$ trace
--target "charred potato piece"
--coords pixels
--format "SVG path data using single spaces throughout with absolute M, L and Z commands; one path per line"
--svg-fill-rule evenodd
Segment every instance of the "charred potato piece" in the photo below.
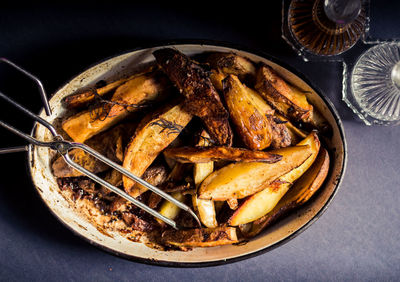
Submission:
M 322 185 L 329 171 L 329 155 L 325 148 L 321 148 L 319 153 L 314 163 L 294 184 L 291 188 L 272 210 L 264 216 L 253 222 L 252 226 L 248 233 L 244 233 L 245 236 L 249 238 L 255 236 L 278 219 L 289 212 L 302 205 L 312 197 Z
M 180 132 L 189 122 L 192 118 L 192 115 L 183 110 L 182 104 L 171 106 L 167 106 L 158 114 L 149 118 L 145 118 L 142 123 L 138 127 L 131 141 L 127 147 L 124 156 L 123 167 L 130 171 L 135 175 L 141 177 L 142 175 L 163 149 L 164 149 L 178 136 Z M 136 197 L 148 189 L 143 186 L 124 176 L 123 177 L 124 188 L 131 196 Z
M 181 249 L 186 250 L 195 247 L 211 247 L 237 243 L 238 240 L 235 228 L 231 227 L 219 227 L 215 228 L 207 228 L 184 230 L 168 230 L 163 232 L 161 239 L 165 244 L 181 248 Z
M 212 161 L 217 161 L 224 160 L 240 162 L 260 162 L 273 163 L 277 162 L 281 160 L 281 156 L 269 152 L 248 150 L 248 149 L 228 147 L 216 146 L 206 148 L 202 147 L 192 147 L 170 148 L 164 151 L 165 156 L 175 160 L 182 163 L 206 163 Z
M 309 145 L 312 152 L 311 156 L 302 164 L 299 167 L 295 168 L 269 185 L 263 190 L 247 198 L 239 208 L 232 216 L 229 221 L 229 225 L 236 226 L 254 221 L 271 211 L 290 188 L 294 182 L 304 174 L 310 167 L 317 157 L 320 147 L 320 142 L 317 133 L 313 132 L 297 145 Z
M 298 146 L 288 147 L 271 151 L 271 153 L 282 155 L 282 159 L 278 162 L 271 164 L 260 162 L 247 162 L 233 163 L 222 168 L 212 173 L 204 180 L 199 189 L 199 198 L 204 199 L 211 199 L 219 201 L 223 201 L 232 198 L 240 199 L 246 197 L 264 189 L 275 180 L 281 176 L 298 167 L 308 159 L 313 152 L 308 144 L 304 146 Z
M 304 93 L 297 91 L 292 87 L 269 66 L 264 64 L 258 69 L 255 88 L 265 100 L 284 116 L 297 121 L 309 122 L 312 117 L 313 108 L 311 104 L 309 104 Z
M 232 143 L 232 131 L 228 119 L 228 112 L 224 107 L 219 96 L 210 79 L 208 74 L 201 66 L 179 51 L 169 48 L 156 50 L 153 54 L 158 63 L 170 79 L 177 87 L 185 97 L 184 108 L 186 111 L 202 119 L 212 139 L 216 141 L 219 145 L 225 145 L 230 146 Z
M 95 135 L 111 127 L 125 118 L 143 104 L 160 98 L 167 88 L 168 83 L 166 78 L 158 73 L 153 73 L 138 76 L 126 82 L 118 87 L 111 99 L 111 104 L 105 104 L 93 109 L 81 112 L 65 120 L 62 124 L 63 130 L 76 142 L 83 142 Z
M 260 97 L 258 93 L 242 84 L 238 77 L 233 75 L 228 75 L 223 81 L 223 91 L 230 116 L 242 140 L 247 147 L 253 150 L 263 150 L 271 145 L 274 148 L 288 147 L 291 143 L 291 138 L 287 128 L 283 125 L 276 122 L 273 116 L 274 112 L 270 106 Z
M 256 74 L 256 67 L 251 61 L 246 58 L 233 53 L 220 52 L 216 52 L 209 55 L 206 60 L 210 65 L 214 69 L 219 70 L 220 73 L 226 74 L 232 74 L 238 76 L 240 80 L 245 82 L 253 80 Z

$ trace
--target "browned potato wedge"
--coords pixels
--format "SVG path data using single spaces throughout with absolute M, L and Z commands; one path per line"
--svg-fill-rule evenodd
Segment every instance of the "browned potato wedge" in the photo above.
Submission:
M 253 95 L 249 94 L 248 88 L 240 82 L 237 76 L 229 75 L 222 81 L 225 99 L 231 118 L 239 135 L 246 146 L 253 150 L 262 150 L 270 146 L 272 139 L 272 128 L 269 120 L 266 115 L 273 113 L 272 109 L 260 98 L 259 100 L 252 98 L 259 94 Z
M 201 199 L 211 199 L 219 201 L 223 201 L 232 198 L 240 199 L 262 190 L 275 180 L 281 176 L 298 167 L 308 159 L 312 153 L 312 148 L 308 145 L 303 146 L 298 146 L 288 147 L 271 151 L 271 153 L 281 155 L 282 159 L 278 162 L 271 164 L 260 162 L 247 162 L 233 163 L 222 168 L 214 172 L 205 179 L 201 185 L 198 192 Z
M 259 151 L 253 151 L 243 148 L 239 148 L 216 146 L 204 148 L 202 147 L 189 147 L 173 148 L 169 148 L 164 151 L 165 156 L 175 160 L 182 163 L 206 163 L 212 161 L 227 160 L 231 161 L 252 162 L 262 162 L 273 163 L 277 162 L 281 160 L 281 156 L 269 152 Z
M 190 113 L 202 119 L 212 139 L 216 141 L 219 145 L 225 145 L 230 146 L 232 143 L 232 131 L 229 124 L 228 118 L 229 116 L 227 111 L 224 107 L 218 94 L 205 70 L 198 64 L 182 53 L 174 49 L 167 48 L 157 50 L 153 53 L 158 63 L 170 79 L 177 87 L 185 97 L 184 109 Z
M 215 228 L 207 228 L 184 230 L 168 230 L 163 232 L 161 239 L 166 244 L 184 249 L 196 247 L 211 247 L 237 243 L 238 240 L 235 228 L 231 227 L 219 227 Z
M 216 52 L 209 55 L 206 60 L 214 69 L 218 69 L 227 74 L 233 74 L 237 76 L 242 79 L 249 75 L 256 75 L 256 68 L 252 62 L 246 58 L 233 53 L 220 52 Z
M 150 119 L 149 118 L 145 118 L 143 123 L 137 129 L 131 141 L 127 147 L 124 156 L 123 167 L 127 169 L 135 175 L 141 177 L 142 175 L 155 159 L 161 151 L 167 147 L 179 134 L 182 129 L 187 125 L 192 118 L 192 115 L 183 110 L 181 104 L 178 105 L 165 107 L 163 111 Z M 124 188 L 131 196 L 136 197 L 148 189 L 138 184 L 124 176 L 123 178 Z
M 252 226 L 249 232 L 244 234 L 247 237 L 254 237 L 267 227 L 269 226 L 279 218 L 303 204 L 320 188 L 328 173 L 329 169 L 329 154 L 325 148 L 321 147 L 320 151 L 313 165 L 299 178 L 276 206 L 268 213 L 264 216 L 253 222 Z
M 126 117 L 138 108 L 123 106 L 126 105 L 139 105 L 159 98 L 166 89 L 167 79 L 159 74 L 152 73 L 150 74 L 140 75 L 126 82 L 118 87 L 110 101 L 116 104 L 108 104 L 97 108 L 93 110 L 84 111 L 66 119 L 62 124 L 63 130 L 76 142 L 83 142 L 95 135 L 109 128 Z
M 246 146 L 253 150 L 262 150 L 268 147 L 272 144 L 274 148 L 277 148 L 289 146 L 291 142 L 289 133 L 285 126 L 275 122 L 273 116 L 274 112 L 268 104 L 260 97 L 258 93 L 242 84 L 236 75 L 228 75 L 223 81 L 223 91 L 230 116 L 240 137 Z
M 308 145 L 311 147 L 312 153 L 310 157 L 302 164 L 281 177 L 269 185 L 263 190 L 247 198 L 244 202 L 229 220 L 229 225 L 236 226 L 251 222 L 260 218 L 272 210 L 289 189 L 294 181 L 301 177 L 309 168 L 315 160 L 318 154 L 320 147 L 320 142 L 316 133 L 314 131 L 297 145 Z
M 254 64 L 246 58 L 233 53 L 219 52 L 215 52 L 208 56 L 206 60 L 215 71 L 211 76 L 211 79 L 217 84 L 216 88 L 219 90 L 223 90 L 217 85 L 221 85 L 221 81 L 229 74 L 232 74 L 239 77 L 240 80 L 245 82 L 254 80 L 256 73 L 256 68 Z
M 131 124 L 117 126 L 90 139 L 85 143 L 90 147 L 114 161 L 120 163 L 122 162 L 123 154 L 123 139 L 125 139 L 127 132 L 132 132 L 135 126 Z M 80 149 L 74 149 L 69 152 L 69 154 L 73 161 L 82 166 L 86 169 L 94 173 L 102 172 L 110 168 L 109 166 Z M 60 156 L 53 162 L 52 166 L 53 172 L 56 177 L 73 177 L 82 176 L 82 173 L 74 169 L 65 162 L 62 156 Z
M 99 82 L 103 85 L 95 86 L 96 89 L 92 89 L 65 97 L 62 102 L 64 106 L 70 109 L 80 108 L 81 107 L 86 106 L 96 98 L 94 91 L 96 91 L 96 94 L 101 97 L 111 92 L 124 83 L 138 76 L 151 72 L 154 68 L 152 67 L 142 72 L 134 74 L 128 77 L 126 77 L 107 83 L 103 81 Z
M 304 93 L 297 91 L 292 87 L 270 67 L 266 65 L 262 65 L 257 72 L 257 81 L 255 87 L 256 89 L 265 100 L 283 115 L 294 120 L 308 122 L 312 116 L 313 108 L 311 104 L 309 104 Z
M 64 98 L 63 101 L 64 106 L 68 108 L 69 109 L 73 109 L 85 106 L 90 102 L 94 100 L 96 96 L 94 92 L 94 90 L 89 90 L 87 91 L 70 95 Z M 111 92 L 124 83 L 130 79 L 128 78 L 123 78 L 110 83 L 109 83 L 104 86 L 95 89 L 96 93 L 100 96 L 104 96 L 106 94 Z

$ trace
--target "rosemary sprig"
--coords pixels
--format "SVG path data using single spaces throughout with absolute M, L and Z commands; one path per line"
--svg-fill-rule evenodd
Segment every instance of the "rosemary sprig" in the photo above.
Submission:
M 92 89 L 93 94 L 95 97 L 94 99 L 95 101 L 90 108 L 89 107 L 92 121 L 97 120 L 103 121 L 109 117 L 113 117 L 113 115 L 110 115 L 111 108 L 116 105 L 123 107 L 126 111 L 130 112 L 134 112 L 137 109 L 145 108 L 151 106 L 151 104 L 149 103 L 137 104 L 128 104 L 115 101 L 108 100 L 103 98 L 97 93 L 97 89 Z
M 161 127 L 162 128 L 161 133 L 165 131 L 165 130 L 169 130 L 170 131 L 166 134 L 168 135 L 173 134 L 178 134 L 182 131 L 184 127 L 183 126 L 173 122 L 167 120 L 162 118 L 159 118 L 159 119 L 151 123 L 150 126 L 156 125 Z

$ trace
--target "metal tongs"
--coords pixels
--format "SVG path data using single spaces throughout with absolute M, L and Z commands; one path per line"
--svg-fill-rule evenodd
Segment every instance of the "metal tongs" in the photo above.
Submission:
M 17 108 L 25 114 L 32 118 L 37 122 L 44 126 L 51 132 L 53 139 L 51 142 L 46 142 L 40 141 L 29 135 L 0 120 L 0 125 L 19 136 L 25 139 L 30 143 L 37 146 L 47 147 L 57 151 L 69 165 L 80 172 L 111 191 L 122 197 L 136 206 L 142 209 L 176 229 L 179 230 L 180 228 L 175 221 L 150 208 L 143 203 L 131 196 L 115 186 L 107 182 L 88 170 L 74 162 L 70 157 L 68 153 L 71 149 L 77 148 L 82 150 L 108 165 L 119 172 L 147 188 L 192 215 L 200 226 L 200 221 L 196 215 L 189 207 L 158 188 L 154 186 L 133 174 L 118 164 L 110 160 L 88 146 L 81 143 L 67 141 L 62 138 L 51 124 L 39 116 L 31 112 L 1 92 L 0 97 Z M 42 84 L 40 80 L 19 66 L 4 58 L 0 58 L 0 62 L 3 62 L 13 67 L 30 78 L 38 85 L 45 111 L 47 116 L 51 116 L 51 109 L 49 105 L 47 97 Z M 26 146 L 21 148 L 17 147 L 4 149 L 0 149 L 0 153 L 9 153 L 13 152 L 26 151 Z

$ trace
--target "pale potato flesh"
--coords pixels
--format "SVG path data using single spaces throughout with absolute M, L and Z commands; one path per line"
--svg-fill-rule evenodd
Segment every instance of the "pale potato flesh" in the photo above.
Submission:
M 279 201 L 285 194 L 296 180 L 308 170 L 317 157 L 320 147 L 320 143 L 316 133 L 314 131 L 297 145 L 309 145 L 312 151 L 311 156 L 302 164 L 281 177 L 276 181 L 267 186 L 265 189 L 257 193 L 246 199 L 244 203 L 239 208 L 232 216 L 229 221 L 230 225 L 235 226 L 251 222 L 260 218 L 272 210 Z
M 218 223 L 216 219 L 216 211 L 214 201 L 210 200 L 199 199 L 196 192 L 192 197 L 192 201 L 193 207 L 195 211 L 199 216 L 200 220 L 206 227 L 211 228 L 217 227 Z M 193 172 L 194 178 L 194 182 L 197 188 L 207 176 L 213 172 L 214 168 L 214 161 L 203 163 L 198 163 L 194 164 L 194 168 Z M 198 146 L 205 147 L 211 145 L 202 137 L 198 143 Z M 208 132 L 203 131 L 201 136 L 209 138 Z
M 243 162 L 230 164 L 214 172 L 204 180 L 199 189 L 199 198 L 204 199 L 210 199 L 222 201 L 232 198 L 240 199 L 253 194 L 263 189 L 268 185 L 281 176 L 298 167 L 307 160 L 312 153 L 311 147 L 308 145 L 303 146 L 295 146 L 269 151 L 272 153 L 281 155 L 282 159 L 278 162 L 270 164 L 259 162 L 247 163 Z
M 329 154 L 325 148 L 321 147 L 318 155 L 311 167 L 298 179 L 290 189 L 272 210 L 260 218 L 253 222 L 250 230 L 244 234 L 247 237 L 253 237 L 259 233 L 279 218 L 290 211 L 305 203 L 311 196 L 315 194 L 322 185 L 329 171 Z
M 180 211 L 180 208 L 174 204 L 166 200 L 164 200 L 159 210 L 159 213 L 164 216 L 170 219 L 174 220 L 178 215 Z M 172 197 L 181 202 L 183 202 L 185 198 L 185 196 L 180 192 L 175 192 L 171 194 Z M 164 222 L 158 219 L 157 220 L 160 224 L 164 224 Z

